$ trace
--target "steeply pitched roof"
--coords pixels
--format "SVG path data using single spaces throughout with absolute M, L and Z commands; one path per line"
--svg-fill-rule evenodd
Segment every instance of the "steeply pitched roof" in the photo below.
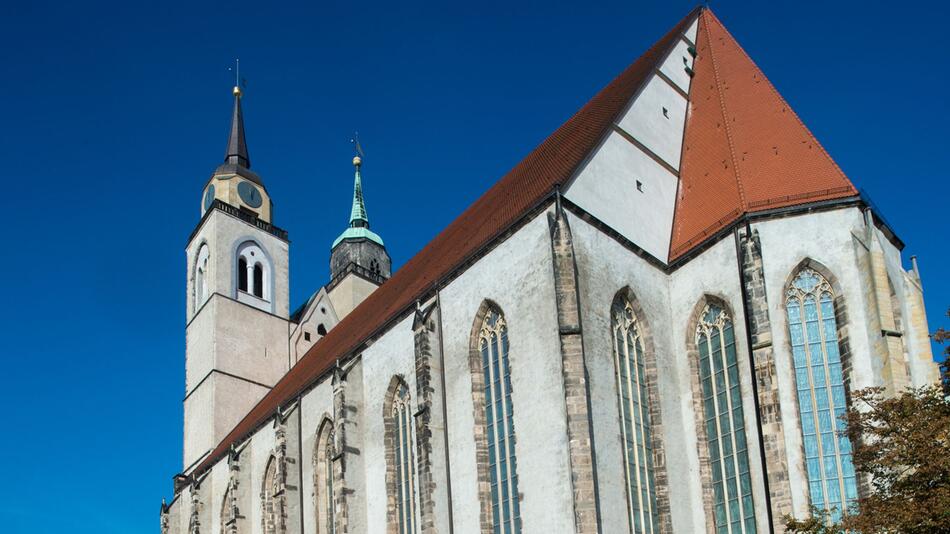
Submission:
M 680 181 L 670 251 L 671 261 L 687 252 L 746 213 L 825 200 L 855 196 L 859 193 L 760 70 L 709 9 L 703 9 L 700 15 L 689 107 L 680 170 Z
M 240 88 L 236 86 L 233 91 L 234 95 L 234 102 L 231 125 L 226 152 L 225 163 L 230 164 L 235 164 L 250 169 L 250 162 L 247 148 L 241 102 L 242 94 Z
M 553 192 L 556 185 L 566 183 L 578 166 L 595 146 L 665 53 L 696 15 L 694 10 L 655 44 L 475 202 L 317 343 L 307 353 L 244 418 L 193 472 L 201 472 L 226 453 L 231 444 L 248 434 L 274 414 L 277 407 L 286 404 L 331 368 L 337 360 L 358 348 L 363 342 L 377 333 L 389 322 L 412 307 L 417 300 L 433 289 L 438 281 L 447 276 Z
M 232 443 L 244 438 L 331 369 L 337 360 L 359 349 L 362 343 L 383 331 L 391 321 L 411 310 L 416 301 L 430 293 L 441 282 L 546 199 L 550 199 L 558 185 L 566 183 L 610 130 L 611 126 L 688 26 L 699 16 L 697 55 L 691 89 L 692 111 L 688 112 L 670 259 L 680 256 L 747 212 L 857 194 L 853 187 L 761 73 L 707 8 L 696 8 L 503 177 L 316 344 L 240 422 L 193 472 L 202 472 L 225 454 Z

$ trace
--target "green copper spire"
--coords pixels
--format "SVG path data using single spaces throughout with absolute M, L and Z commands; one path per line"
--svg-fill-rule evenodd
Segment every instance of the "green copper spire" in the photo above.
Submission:
M 353 201 L 349 225 L 352 227 L 369 227 L 367 214 L 363 197 L 360 168 L 361 166 L 361 159 L 358 156 L 354 157 L 355 175 Z
M 361 158 L 357 155 L 353 160 L 355 170 L 354 191 L 349 226 L 334 242 L 331 248 L 332 249 L 345 240 L 367 239 L 384 247 L 384 244 L 380 236 L 370 230 L 367 213 L 363 196 L 361 174 Z

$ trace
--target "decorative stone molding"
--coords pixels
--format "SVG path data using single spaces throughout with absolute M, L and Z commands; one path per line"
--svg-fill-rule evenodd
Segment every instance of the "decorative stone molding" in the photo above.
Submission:
M 200 534 L 200 511 L 202 504 L 199 498 L 197 485 L 193 485 L 191 489 L 191 500 L 189 524 L 189 528 L 188 530 L 189 534 Z
M 745 296 L 745 308 L 748 315 L 752 356 L 756 382 L 756 393 L 758 401 L 760 429 L 764 446 L 765 464 L 771 508 L 772 527 L 777 533 L 785 532 L 781 519 L 784 515 L 792 513 L 791 491 L 778 384 L 776 376 L 776 364 L 771 332 L 771 326 L 760 240 L 757 230 L 741 230 L 739 234 L 742 271 L 741 272 Z
M 433 534 L 437 532 L 434 495 L 436 484 L 433 471 L 433 439 L 432 422 L 434 405 L 433 400 L 435 385 L 432 369 L 433 359 L 432 351 L 437 332 L 433 314 L 437 305 L 433 304 L 426 308 L 417 307 L 413 323 L 414 339 L 416 392 L 418 410 L 415 417 L 416 429 L 417 466 L 419 498 L 419 525 L 421 534 Z
M 334 421 L 335 428 L 333 433 L 334 445 L 336 456 L 332 458 L 334 479 L 333 483 L 334 489 L 335 530 L 337 534 L 347 534 L 349 525 L 348 516 L 348 498 L 351 493 L 347 490 L 346 479 L 347 437 L 346 426 L 349 415 L 346 403 L 346 372 L 338 363 L 334 370 L 332 381 Z
M 599 529 L 599 515 L 596 476 L 594 467 L 593 436 L 589 404 L 590 394 L 584 355 L 582 326 L 580 317 L 577 272 L 571 233 L 566 216 L 558 202 L 554 213 L 549 214 L 558 324 L 559 330 L 568 432 L 570 464 L 574 511 L 574 530 L 578 533 L 597 533 Z
M 163 497 L 160 512 L 160 530 L 161 534 L 169 534 L 169 516 L 168 518 L 169 507 L 166 503 Z
M 224 496 L 222 500 L 221 522 L 222 528 L 222 532 L 226 534 L 237 534 L 239 530 L 238 527 L 238 521 L 245 518 L 240 515 L 239 501 L 240 481 L 240 453 L 249 442 L 246 442 L 239 447 L 232 446 L 228 456 L 228 462 L 229 474 Z
M 396 375 L 391 380 L 384 398 L 382 415 L 384 423 L 384 453 L 386 464 L 385 478 L 386 484 L 387 534 L 396 534 L 400 531 L 399 524 L 399 514 L 397 496 L 401 489 L 398 482 L 396 446 L 398 438 L 398 432 L 396 418 L 394 412 L 394 406 L 397 401 L 397 396 L 400 389 L 405 392 L 407 388 L 405 381 L 400 375 Z M 415 499 L 414 495 L 410 498 Z
M 475 449 L 477 492 L 480 507 L 479 512 L 479 534 L 493 534 L 492 513 L 491 476 L 489 469 L 489 453 L 487 419 L 484 408 L 486 402 L 485 395 L 486 380 L 482 367 L 482 360 L 479 350 L 479 340 L 483 324 L 489 312 L 496 311 L 500 314 L 500 308 L 493 302 L 485 301 L 479 308 L 474 321 L 470 340 L 469 365 L 472 385 L 473 413 L 474 420 L 473 433 L 475 444 Z

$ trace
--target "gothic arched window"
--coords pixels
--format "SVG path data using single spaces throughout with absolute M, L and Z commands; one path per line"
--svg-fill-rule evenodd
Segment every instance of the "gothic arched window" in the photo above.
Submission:
M 483 404 L 481 408 L 486 427 L 492 528 L 494 533 L 521 533 L 521 524 L 517 469 L 515 450 L 516 439 L 513 421 L 513 408 L 511 400 L 511 384 L 509 358 L 509 343 L 506 323 L 502 313 L 489 306 L 480 325 L 476 341 L 477 352 L 480 357 L 480 369 L 483 386 Z
M 336 530 L 335 519 L 334 483 L 333 462 L 336 455 L 335 448 L 333 425 L 329 419 L 325 419 L 318 434 L 315 452 L 314 473 L 315 477 L 314 488 L 317 531 L 320 534 L 335 534 Z
M 390 447 L 392 475 L 390 479 L 390 491 L 395 508 L 391 512 L 391 521 L 396 527 L 395 531 L 399 534 L 412 534 L 416 533 L 414 457 L 413 419 L 408 386 L 400 378 L 395 378 L 390 393 L 390 404 L 387 416 L 386 433 L 387 442 Z
M 611 309 L 614 360 L 617 385 L 621 428 L 623 440 L 624 471 L 627 493 L 627 510 L 632 532 L 651 534 L 658 531 L 659 516 L 656 501 L 656 495 L 649 399 L 644 357 L 642 333 L 631 303 L 627 298 L 618 295 Z
M 208 288 L 209 268 L 210 256 L 208 244 L 202 244 L 196 257 L 194 276 L 194 309 L 196 312 L 208 297 Z
M 851 457 L 852 450 L 849 438 L 841 433 L 845 425 L 841 418 L 846 412 L 845 389 L 839 347 L 832 286 L 822 275 L 807 267 L 800 270 L 786 289 L 786 306 L 792 351 L 810 498 L 812 506 L 829 511 L 833 519 L 838 519 L 857 498 L 857 485 Z
M 265 471 L 261 495 L 263 530 L 264 534 L 278 534 L 279 530 L 279 526 L 283 518 L 278 494 L 280 489 L 277 478 L 277 458 L 273 456 L 269 459 Z
M 710 303 L 705 306 L 696 330 L 696 343 L 699 354 L 699 367 L 706 441 L 710 462 L 713 487 L 713 509 L 716 531 L 731 534 L 754 534 L 756 530 L 748 454 L 734 330 L 731 317 L 723 307 Z

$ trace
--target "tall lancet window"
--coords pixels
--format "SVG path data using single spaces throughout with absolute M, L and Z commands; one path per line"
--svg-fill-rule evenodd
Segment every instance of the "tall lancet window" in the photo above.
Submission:
M 333 462 L 336 455 L 334 438 L 333 423 L 329 419 L 325 419 L 319 430 L 315 451 L 314 466 L 314 490 L 317 530 L 319 534 L 336 534 L 335 516 L 334 483 Z
M 414 457 L 413 451 L 412 412 L 410 401 L 409 390 L 404 381 L 398 380 L 393 397 L 389 416 L 391 420 L 394 474 L 392 491 L 395 497 L 397 530 L 399 534 L 414 534 L 416 530 L 415 516 Z
M 803 268 L 794 278 L 786 291 L 786 304 L 795 373 L 809 491 L 812 506 L 829 511 L 836 520 L 857 498 L 857 485 L 851 458 L 851 446 L 848 436 L 838 434 L 845 429 L 841 418 L 846 410 L 846 405 L 842 366 L 839 350 L 833 291 L 828 281 L 813 269 Z
M 282 511 L 278 501 L 278 495 L 279 489 L 277 477 L 277 459 L 272 455 L 266 466 L 261 494 L 262 510 L 263 514 L 262 521 L 263 530 L 264 534 L 278 534 Z
M 484 381 L 484 414 L 486 422 L 490 483 L 491 508 L 493 533 L 521 533 L 521 524 L 515 446 L 516 442 L 513 424 L 513 409 L 511 399 L 511 385 L 509 359 L 509 342 L 505 318 L 495 309 L 488 309 L 478 334 L 477 345 L 480 356 Z
M 731 317 L 723 308 L 714 304 L 708 304 L 703 311 L 696 333 L 696 341 L 699 353 L 705 429 L 713 486 L 714 517 L 717 534 L 752 534 L 756 531 L 749 463 L 734 330 Z
M 621 428 L 623 439 L 624 470 L 627 492 L 627 509 L 631 526 L 634 533 L 652 534 L 658 531 L 658 514 L 656 498 L 649 400 L 644 361 L 644 350 L 641 330 L 629 300 L 619 295 L 611 309 L 615 368 L 616 372 Z

